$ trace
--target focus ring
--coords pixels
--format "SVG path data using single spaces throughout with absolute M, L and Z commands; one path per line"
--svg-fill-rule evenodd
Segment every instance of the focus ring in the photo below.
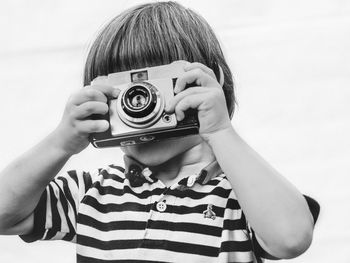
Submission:
M 153 86 L 146 82 L 138 83 L 131 86 L 126 90 L 122 96 L 122 108 L 125 113 L 130 116 L 134 118 L 142 118 L 150 114 L 154 109 L 156 105 L 157 101 L 157 95 L 155 90 Z M 142 105 L 135 105 L 133 104 L 138 103 Z

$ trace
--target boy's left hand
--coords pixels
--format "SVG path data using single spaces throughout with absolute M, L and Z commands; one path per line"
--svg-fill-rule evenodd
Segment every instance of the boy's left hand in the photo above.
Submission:
M 214 72 L 206 66 L 200 63 L 189 63 L 185 68 L 185 73 L 177 79 L 176 85 L 174 89 L 175 96 L 169 103 L 166 108 L 166 112 L 175 112 L 178 121 L 184 120 L 185 115 L 185 111 L 191 108 L 198 110 L 198 117 L 200 124 L 199 133 L 205 141 L 209 141 L 209 137 L 219 131 L 232 127 L 228 113 L 226 102 L 223 90 L 221 86 L 216 79 Z M 186 85 L 194 83 L 199 86 L 192 87 L 185 89 Z

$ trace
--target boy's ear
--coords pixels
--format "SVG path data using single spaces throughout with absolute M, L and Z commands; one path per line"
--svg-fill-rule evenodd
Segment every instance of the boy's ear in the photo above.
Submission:
M 224 74 L 222 69 L 220 65 L 218 65 L 220 74 L 219 80 L 219 84 L 220 84 L 222 88 L 224 84 Z
M 224 74 L 222 69 L 220 65 L 216 62 L 213 63 L 213 68 L 212 68 L 216 77 L 216 78 L 218 82 L 221 86 L 222 88 L 224 84 Z

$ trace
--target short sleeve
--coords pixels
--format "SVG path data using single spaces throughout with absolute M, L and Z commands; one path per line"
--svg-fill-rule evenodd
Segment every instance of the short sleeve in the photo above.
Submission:
M 38 240 L 63 240 L 75 242 L 76 240 L 76 222 L 79 204 L 86 191 L 90 187 L 92 182 L 90 173 L 73 171 L 70 171 L 65 174 L 58 176 L 53 180 L 51 181 L 42 194 L 40 199 L 34 211 L 34 225 L 33 230 L 31 233 L 24 235 L 20 235 L 20 238 L 26 242 L 32 242 Z
M 271 255 L 262 248 L 258 242 L 254 231 L 252 230 L 251 229 L 252 235 L 252 240 L 254 252 L 256 256 L 261 258 L 273 260 L 277 260 L 280 259 Z M 320 206 L 317 201 L 312 198 L 308 196 L 304 195 L 304 199 L 305 198 L 309 208 L 310 212 L 311 213 L 314 220 L 314 224 L 316 224 L 319 214 L 320 210 Z

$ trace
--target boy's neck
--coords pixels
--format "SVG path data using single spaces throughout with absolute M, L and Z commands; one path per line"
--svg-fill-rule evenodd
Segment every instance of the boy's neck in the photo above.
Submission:
M 158 166 L 152 167 L 152 171 L 155 171 L 158 179 L 162 181 L 166 186 L 170 186 L 182 179 L 190 175 L 198 173 L 206 166 L 215 160 L 215 156 L 213 154 L 211 149 L 205 142 L 201 142 L 188 150 L 177 156 Z

